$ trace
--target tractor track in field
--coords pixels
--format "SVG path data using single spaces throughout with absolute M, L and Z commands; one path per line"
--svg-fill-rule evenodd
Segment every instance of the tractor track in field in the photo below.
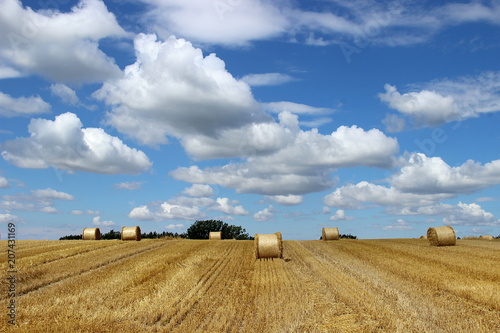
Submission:
M 238 245 L 234 243 L 219 255 L 219 259 L 199 278 L 195 285 L 184 294 L 178 296 L 178 300 L 172 306 L 177 310 L 171 315 L 162 317 L 153 324 L 156 325 L 161 325 L 163 329 L 169 332 L 173 332 L 180 324 L 181 326 L 183 320 L 187 315 L 199 302 L 201 297 L 212 285 L 220 274 L 232 259 L 228 254 Z
M 31 287 L 18 293 L 18 296 L 24 296 L 35 291 L 50 287 L 69 279 L 78 276 L 88 274 L 99 269 L 103 268 L 108 265 L 121 261 L 126 259 L 135 257 L 141 254 L 143 254 L 164 246 L 169 243 L 161 243 L 158 245 L 150 247 L 130 253 L 127 253 L 116 258 L 108 260 L 82 271 L 78 271 L 49 281 L 45 283 Z M 1 299 L 6 297 L 2 297 Z
M 42 262 L 33 264 L 31 261 L 29 264 L 29 268 L 35 268 L 44 265 L 56 262 L 62 260 L 66 259 L 91 252 L 98 251 L 106 249 L 106 250 L 110 250 L 114 247 L 124 246 L 119 243 L 114 243 L 116 244 L 105 244 L 109 246 L 107 246 L 99 247 L 99 248 L 88 246 L 90 245 L 84 246 L 80 246 L 85 249 L 80 251 L 66 255 L 61 256 L 56 258 L 46 260 Z M 27 260 L 26 256 L 19 259 L 25 261 Z M 54 251 L 50 251 L 50 253 L 54 252 L 58 252 L 61 250 L 58 250 Z M 35 257 L 37 256 L 33 255 L 28 257 L 28 258 Z M 25 264 L 24 261 L 23 264 Z

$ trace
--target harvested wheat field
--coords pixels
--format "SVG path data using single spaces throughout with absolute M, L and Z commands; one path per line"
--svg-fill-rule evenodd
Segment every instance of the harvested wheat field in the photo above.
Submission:
M 224 240 L 219 242 L 186 240 L 145 240 L 139 242 L 107 241 L 92 242 L 78 241 L 17 241 L 17 327 L 7 324 L 7 315 L 2 315 L 1 330 L 9 332 L 279 332 L 500 332 L 500 241 L 485 242 L 458 240 L 456 246 L 434 247 L 425 239 L 310 241 L 284 241 L 284 259 L 255 260 L 253 241 Z M 6 284 L 1 284 L 0 300 L 2 308 L 6 308 L 7 297 Z M 1 271 L 6 272 L 6 255 L 0 257 Z M 6 241 L 1 241 L 2 248 L 6 248 Z

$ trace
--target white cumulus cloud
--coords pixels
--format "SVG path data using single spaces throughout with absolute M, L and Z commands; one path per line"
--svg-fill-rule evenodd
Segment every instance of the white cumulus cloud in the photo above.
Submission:
M 23 222 L 23 219 L 15 215 L 7 214 L 0 214 L 0 223 L 19 223 Z
M 0 176 L 0 188 L 9 188 L 10 186 L 9 181 L 5 178 Z
M 416 153 L 411 155 L 406 164 L 401 168 L 400 172 L 392 176 L 390 179 L 391 184 L 397 189 L 403 192 L 420 193 L 454 193 L 458 194 L 475 192 L 481 189 L 493 186 L 500 184 L 500 160 L 495 160 L 483 165 L 474 161 L 470 160 L 459 166 L 455 167 L 451 167 L 439 157 L 428 157 L 421 153 Z
M 107 227 L 113 226 L 117 224 L 112 221 L 101 221 L 101 217 L 99 216 L 95 216 L 92 220 L 94 225 L 98 226 Z
M 54 121 L 42 119 L 32 119 L 28 127 L 29 137 L 4 142 L 2 146 L 2 157 L 7 161 L 19 167 L 28 168 L 47 168 L 51 166 L 64 170 L 92 172 L 106 174 L 115 174 L 126 173 L 131 174 L 143 172 L 150 168 L 152 164 L 143 152 L 126 146 L 121 140 L 106 133 L 101 128 L 83 128 L 80 120 L 74 113 L 65 113 L 55 117 Z
M 44 101 L 40 96 L 22 97 L 14 98 L 7 94 L 0 92 L 0 116 L 7 117 L 26 116 L 30 116 L 36 114 L 45 113 L 49 113 L 51 108 L 50 104 Z
M 303 201 L 303 197 L 300 195 L 277 195 L 273 196 L 267 196 L 265 197 L 279 204 L 288 206 L 297 205 L 301 204 Z
M 138 34 L 134 42 L 137 60 L 135 63 L 126 67 L 121 78 L 107 81 L 100 90 L 96 91 L 93 96 L 104 101 L 113 107 L 107 115 L 107 122 L 121 132 L 135 139 L 141 143 L 154 146 L 168 142 L 167 136 L 182 137 L 189 134 L 201 134 L 205 136 L 214 137 L 220 129 L 238 128 L 249 123 L 267 121 L 271 119 L 262 112 L 258 103 L 254 100 L 250 88 L 246 83 L 236 80 L 225 68 L 225 63 L 213 53 L 204 57 L 201 50 L 192 46 L 190 42 L 172 36 L 163 42 L 157 40 L 155 35 Z
M 200 184 L 194 184 L 190 187 L 185 189 L 182 193 L 188 195 L 192 197 L 211 197 L 215 195 L 213 188 L 208 185 Z
M 49 199 L 50 200 L 54 199 L 59 200 L 74 200 L 74 196 L 71 195 L 66 193 L 54 190 L 50 188 L 45 189 L 37 190 L 32 190 L 32 195 L 36 198 L 41 200 L 45 200 Z
M 55 83 L 57 84 L 52 84 L 50 87 L 51 93 L 61 99 L 64 103 L 72 105 L 76 105 L 80 103 L 78 96 L 77 96 L 75 91 L 66 85 L 61 83 Z
M 500 112 L 500 72 L 484 72 L 474 76 L 465 76 L 452 79 L 444 79 L 432 81 L 427 83 L 413 86 L 414 91 L 404 93 L 400 93 L 396 87 L 386 84 L 384 93 L 379 94 L 379 98 L 388 104 L 390 108 L 394 109 L 411 118 L 416 126 L 437 126 L 447 122 L 475 117 L 483 113 Z M 388 125 L 394 125 L 393 121 Z
M 0 3 L 0 30 L 6 32 L 0 35 L 0 59 L 21 72 L 26 74 L 35 73 L 55 81 L 64 82 L 95 82 L 119 75 L 120 71 L 114 60 L 101 51 L 98 44 L 99 40 L 108 37 L 122 37 L 128 34 L 119 26 L 114 15 L 108 11 L 104 3 L 99 0 L 81 0 L 70 12 L 62 13 L 56 10 L 41 10 L 37 12 L 28 7 L 23 8 L 21 2 L 14 0 L 5 0 Z
M 191 40 L 207 43 L 229 45 L 245 45 L 254 40 L 266 39 L 286 31 L 288 24 L 288 19 L 282 14 L 280 9 L 272 3 L 260 0 L 229 1 L 223 0 L 201 1 L 165 0 L 141 0 L 151 5 L 151 10 L 146 17 L 153 20 L 156 30 L 166 36 L 173 34 L 182 36 Z
M 381 131 L 374 129 L 367 131 L 355 126 L 350 127 L 342 126 L 329 135 L 320 134 L 316 128 L 306 132 L 299 128 L 297 116 L 285 111 L 280 114 L 280 123 L 268 127 L 275 131 L 254 136 L 255 142 L 250 135 L 234 135 L 234 138 L 243 137 L 250 138 L 241 143 L 239 150 L 233 145 L 237 140 L 225 145 L 222 139 L 219 146 L 213 141 L 200 141 L 196 146 L 199 151 L 213 152 L 213 156 L 221 156 L 221 146 L 237 156 L 247 156 L 246 161 L 239 163 L 230 163 L 224 166 L 201 169 L 197 166 L 181 167 L 170 173 L 174 178 L 194 183 L 207 184 L 215 184 L 235 189 L 241 193 L 256 193 L 270 195 L 297 195 L 324 190 L 332 186 L 333 182 L 328 174 L 335 168 L 363 165 L 378 167 L 390 167 L 393 162 L 393 155 L 397 152 L 399 147 L 396 139 L 385 136 Z M 275 146 L 266 145 L 266 142 L 280 143 Z M 279 139 L 272 142 L 273 137 Z M 266 153 L 264 147 L 269 147 Z M 258 129 L 254 133 L 261 133 Z
M 334 221 L 338 221 L 353 220 L 354 218 L 355 217 L 347 216 L 345 215 L 345 211 L 341 209 L 338 209 L 335 213 L 334 215 L 330 216 L 329 220 Z
M 268 221 L 274 218 L 274 213 L 275 211 L 272 205 L 269 205 L 269 207 L 262 210 L 254 214 L 253 217 L 256 221 Z

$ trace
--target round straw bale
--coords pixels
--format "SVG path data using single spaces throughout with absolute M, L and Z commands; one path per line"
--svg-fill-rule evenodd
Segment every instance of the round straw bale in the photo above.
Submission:
M 495 238 L 491 235 L 482 235 L 478 237 L 480 238 L 478 239 L 483 240 L 492 240 Z
M 140 241 L 141 239 L 141 230 L 139 226 L 134 226 L 136 227 L 122 227 L 121 236 L 121 240 L 133 240 Z
M 340 238 L 339 231 L 337 227 L 331 227 L 325 228 L 326 227 L 322 228 L 322 240 L 326 241 L 329 240 L 339 240 Z
M 212 240 L 221 240 L 222 238 L 222 232 L 220 231 L 218 232 L 210 232 L 209 235 L 209 239 Z
M 451 226 L 443 226 L 441 227 L 429 228 L 427 232 L 427 237 L 429 241 L 430 245 L 437 246 L 451 246 L 456 245 L 456 236 L 454 230 Z
M 83 229 L 82 238 L 84 240 L 100 240 L 101 236 L 100 229 L 98 228 L 85 228 Z
M 423 235 L 419 238 L 422 239 L 427 239 L 427 236 L 425 235 Z
M 272 234 L 255 234 L 254 247 L 256 259 L 269 258 L 283 258 L 283 247 L 282 234 L 279 232 Z

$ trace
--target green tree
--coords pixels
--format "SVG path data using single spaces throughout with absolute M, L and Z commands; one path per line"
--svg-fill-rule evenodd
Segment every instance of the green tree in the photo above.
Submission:
M 70 235 L 64 236 L 59 238 L 59 240 L 75 240 L 82 239 L 82 235 L 81 234 L 79 235 Z
M 218 220 L 205 220 L 201 221 L 197 221 L 190 226 L 187 230 L 187 238 L 192 239 L 208 239 L 209 233 L 215 231 L 215 232 L 220 231 L 222 234 L 222 239 L 233 239 L 244 240 L 253 239 L 246 231 L 245 229 L 240 226 L 230 225 L 222 221 Z
M 112 229 L 107 233 L 101 234 L 101 239 L 105 240 L 110 239 L 121 239 L 121 232 L 117 231 L 115 231 Z

